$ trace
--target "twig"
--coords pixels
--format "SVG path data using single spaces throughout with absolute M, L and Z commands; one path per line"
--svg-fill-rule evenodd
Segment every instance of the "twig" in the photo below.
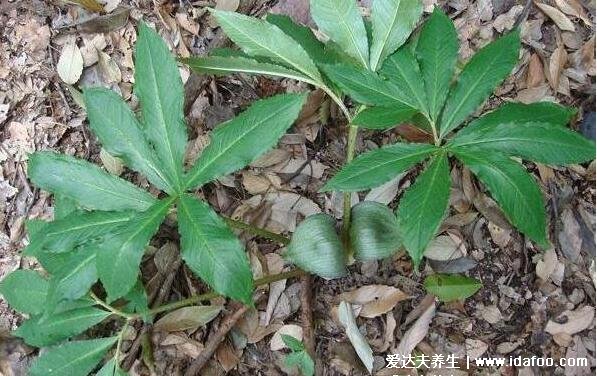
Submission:
M 223 217 L 229 226 L 239 229 L 247 231 L 255 235 L 275 241 L 284 245 L 288 245 L 290 243 L 290 239 L 282 235 L 271 232 L 262 228 L 257 227 L 247 223 L 229 218 Z
M 315 359 L 315 348 L 313 328 L 313 319 L 311 303 L 312 298 L 311 281 L 310 275 L 305 275 L 300 278 L 301 288 L 300 298 L 301 308 L 300 318 L 303 330 L 303 342 L 307 351 L 312 358 Z
M 245 313 L 249 307 L 245 305 L 243 305 L 232 314 L 226 317 L 222 322 L 216 333 L 209 339 L 204 349 L 191 364 L 184 374 L 184 376 L 193 376 L 198 375 L 201 370 L 213 355 L 225 337 L 232 328 Z

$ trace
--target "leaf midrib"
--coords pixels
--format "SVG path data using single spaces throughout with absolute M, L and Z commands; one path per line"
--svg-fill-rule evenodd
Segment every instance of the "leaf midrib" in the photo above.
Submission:
M 67 369 L 72 365 L 78 363 L 79 363 L 87 358 L 91 357 L 106 350 L 107 346 L 105 343 L 104 346 L 100 347 L 96 347 L 96 348 L 77 358 L 72 358 L 72 360 L 64 364 L 60 367 L 56 368 L 48 368 L 49 372 L 54 373 L 58 372 L 62 370 Z
M 392 17 L 392 19 L 387 28 L 387 31 L 381 41 L 379 52 L 375 58 L 375 64 L 371 67 L 373 71 L 377 70 L 380 63 L 381 57 L 384 51 L 387 46 L 387 42 L 394 26 L 397 20 L 400 6 L 401 2 L 398 3 L 400 4 L 396 7 Z
M 420 107 L 420 111 L 422 112 L 426 112 L 427 114 L 427 111 L 425 103 L 420 96 L 421 92 L 420 94 L 415 88 L 411 81 L 409 80 L 407 75 L 404 72 L 400 65 L 395 62 L 395 61 L 391 59 L 389 60 L 392 60 L 392 64 L 400 74 L 403 78 L 408 87 L 418 103 Z

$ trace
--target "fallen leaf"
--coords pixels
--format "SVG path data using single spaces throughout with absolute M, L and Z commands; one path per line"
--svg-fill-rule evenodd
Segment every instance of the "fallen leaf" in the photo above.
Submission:
M 363 364 L 370 373 L 372 373 L 374 359 L 372 350 L 365 338 L 358 328 L 351 305 L 343 300 L 338 307 L 338 317 L 340 322 L 344 327 L 347 335 L 352 345 L 357 353 Z
M 466 253 L 463 241 L 457 242 L 451 237 L 447 235 L 440 235 L 431 241 L 424 253 L 424 256 L 429 259 L 439 261 L 445 261 L 457 259 L 463 257 Z
M 545 82 L 545 78 L 543 64 L 538 54 L 533 53 L 530 58 L 527 70 L 527 74 L 526 83 L 529 88 L 535 87 L 540 85 Z
M 248 171 L 242 171 L 242 182 L 243 186 L 249 193 L 253 195 L 263 193 L 269 190 L 271 183 L 266 177 L 259 175 L 253 173 Z
M 565 311 L 557 318 L 557 322 L 550 319 L 545 328 L 545 332 L 554 335 L 558 333 L 563 333 L 571 335 L 578 333 L 591 327 L 594 321 L 595 315 L 595 308 L 590 306 L 584 306 L 572 311 Z
M 580 231 L 580 226 L 576 218 L 572 209 L 567 208 L 563 210 L 560 218 L 562 225 L 558 234 L 558 238 L 561 248 L 561 250 L 566 258 L 573 262 L 577 260 L 580 254 L 582 247 L 582 239 Z
M 544 12 L 561 30 L 574 32 L 575 30 L 574 24 L 566 17 L 566 15 L 556 8 L 543 3 L 535 2 L 536 6 Z
M 86 9 L 93 12 L 100 12 L 104 11 L 104 10 L 103 6 L 96 1 L 94 0 L 69 0 L 76 4 L 80 5 Z
M 124 167 L 123 163 L 121 159 L 113 156 L 107 152 L 106 152 L 104 148 L 101 148 L 99 155 L 101 161 L 107 171 L 116 176 L 122 174 Z
M 118 83 L 121 81 L 122 77 L 120 69 L 116 63 L 109 55 L 102 51 L 98 49 L 97 51 L 98 57 L 98 63 L 100 71 L 106 83 Z
M 385 205 L 389 204 L 396 196 L 398 191 L 400 181 L 405 174 L 399 174 L 397 177 L 382 185 L 378 187 L 374 188 L 365 196 L 364 201 L 372 201 L 381 203 Z
M 419 309 L 423 312 L 412 325 L 403 335 L 397 349 L 394 353 L 399 355 L 403 359 L 410 355 L 417 345 L 424 339 L 428 332 L 431 321 L 435 315 L 436 307 L 435 299 L 425 299 L 420 303 L 425 305 Z
M 564 47 L 563 43 L 558 43 L 557 47 L 554 51 L 550 57 L 549 64 L 549 73 L 548 80 L 551 87 L 555 90 L 559 89 L 560 84 L 560 80 L 562 71 L 568 59 L 566 51 Z
M 547 282 L 552 274 L 555 270 L 558 263 L 557 255 L 554 248 L 547 250 L 543 255 L 543 259 L 537 262 L 536 269 L 536 274 L 543 282 Z
M 273 149 L 260 157 L 260 158 L 250 164 L 251 167 L 258 168 L 263 168 L 272 166 L 286 161 L 290 158 L 290 154 L 287 150 L 283 149 Z
M 235 368 L 240 360 L 240 355 L 242 355 L 242 351 L 236 351 L 229 341 L 223 341 L 217 349 L 215 354 L 216 358 L 226 373 Z
M 477 262 L 473 259 L 469 257 L 462 257 L 460 258 L 444 261 L 428 260 L 429 266 L 437 273 L 446 273 L 450 274 L 457 273 L 462 273 L 472 269 L 477 266 Z
M 63 81 L 68 84 L 75 84 L 81 76 L 83 68 L 83 58 L 81 53 L 74 40 L 72 40 L 65 44 L 63 48 L 57 64 L 57 70 L 58 74 Z
M 348 302 L 352 304 L 362 306 L 358 316 L 370 318 L 377 317 L 390 311 L 395 307 L 397 303 L 408 298 L 408 295 L 395 287 L 383 285 L 367 285 L 349 292 L 342 293 L 339 297 L 340 300 Z
M 270 349 L 273 351 L 277 351 L 288 347 L 284 342 L 281 336 L 284 335 L 288 335 L 293 337 L 302 342 L 303 336 L 303 331 L 301 326 L 294 324 L 289 324 L 283 326 L 274 333 L 270 342 Z
M 153 327 L 155 331 L 182 331 L 192 329 L 194 330 L 206 324 L 215 318 L 223 308 L 222 306 L 211 305 L 209 306 L 196 306 L 184 307 L 166 314 L 166 315 L 158 320 Z
M 237 10 L 240 4 L 240 0 L 217 0 L 216 3 L 215 9 L 228 11 L 232 11 L 232 12 Z
M 556 6 L 564 13 L 568 15 L 581 19 L 586 25 L 591 26 L 592 24 L 585 11 L 582 4 L 576 0 L 555 0 Z
M 488 349 L 488 344 L 480 340 L 468 338 L 465 341 L 466 355 L 471 358 L 474 359 L 481 357 Z

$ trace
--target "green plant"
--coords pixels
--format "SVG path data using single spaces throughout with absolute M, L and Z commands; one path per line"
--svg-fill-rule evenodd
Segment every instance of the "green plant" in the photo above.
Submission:
M 252 306 L 253 287 L 260 281 L 254 281 L 244 247 L 228 226 L 207 204 L 193 196 L 192 191 L 217 178 L 242 168 L 272 147 L 296 119 L 305 100 L 305 95 L 289 94 L 276 96 L 259 101 L 233 119 L 217 127 L 211 136 L 211 142 L 188 171 L 184 171 L 183 160 L 187 142 L 187 133 L 182 111 L 183 88 L 176 64 L 163 40 L 145 24 L 140 23 L 136 50 L 135 92 L 141 104 L 141 121 L 117 94 L 106 88 L 85 89 L 84 97 L 91 128 L 109 153 L 122 159 L 127 166 L 147 177 L 149 182 L 165 193 L 160 199 L 129 182 L 113 175 L 86 161 L 66 155 L 49 152 L 37 152 L 29 157 L 28 176 L 37 186 L 55 194 L 55 221 L 32 220 L 28 224 L 30 243 L 24 253 L 37 258 L 46 271 L 43 275 L 31 270 L 19 270 L 6 277 L 0 285 L 0 292 L 14 308 L 31 316 L 14 333 L 36 347 L 53 346 L 36 360 L 29 371 L 29 375 L 85 375 L 92 371 L 112 346 L 117 345 L 112 358 L 100 371 L 101 375 L 123 374 L 119 368 L 119 352 L 123 334 L 132 319 L 152 320 L 152 314 L 170 309 L 161 307 L 150 311 L 144 289 L 139 277 L 139 267 L 147 245 L 169 213 L 176 213 L 181 242 L 181 257 L 189 268 L 213 290 L 210 296 L 224 295 Z M 118 336 L 89 340 L 64 341 L 115 315 L 125 321 Z M 100 299 L 92 289 L 99 279 L 106 293 L 106 300 Z
M 315 367 L 313 360 L 306 350 L 304 344 L 295 338 L 289 335 L 283 334 L 282 333 L 281 337 L 286 346 L 292 351 L 286 355 L 284 359 L 287 366 L 297 366 L 300 370 L 302 375 L 306 376 L 310 376 L 314 375 Z

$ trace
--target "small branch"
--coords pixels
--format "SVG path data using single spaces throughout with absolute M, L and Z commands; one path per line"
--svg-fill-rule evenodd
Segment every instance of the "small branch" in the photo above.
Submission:
M 104 308 L 110 312 L 114 314 L 122 317 L 128 320 L 130 320 L 136 316 L 121 311 L 111 306 L 99 298 L 92 292 L 90 291 L 89 293 L 90 297 L 94 300 L 96 304 Z
M 245 305 L 243 305 L 232 314 L 226 317 L 222 322 L 216 333 L 208 340 L 203 351 L 198 356 L 191 364 L 184 374 L 184 376 L 193 376 L 198 375 L 201 370 L 213 355 L 225 337 L 232 328 L 245 313 L 249 307 Z
M 248 224 L 244 222 L 225 217 L 224 218 L 228 225 L 235 228 L 247 231 L 255 235 L 263 237 L 282 244 L 287 246 L 290 242 L 290 239 L 282 235 L 274 233 L 264 229 Z
M 345 192 L 343 200 L 343 215 L 342 234 L 343 240 L 345 245 L 348 245 L 348 240 L 351 218 L 351 207 L 352 202 L 351 198 L 352 192 Z M 358 127 L 351 124 L 349 127 L 347 141 L 347 150 L 346 161 L 345 165 L 349 163 L 353 160 L 355 155 L 356 141 L 358 133 Z
M 307 351 L 311 357 L 315 360 L 315 346 L 313 328 L 313 313 L 311 305 L 312 296 L 311 277 L 310 275 L 304 275 L 300 277 L 301 290 L 300 296 L 301 308 L 300 318 L 303 330 L 303 342 Z

